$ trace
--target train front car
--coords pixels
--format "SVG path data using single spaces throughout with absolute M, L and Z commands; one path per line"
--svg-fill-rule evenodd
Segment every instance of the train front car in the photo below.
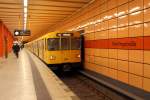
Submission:
M 80 33 L 76 32 L 70 33 L 65 33 L 56 32 L 49 34 L 47 37 L 47 50 L 46 55 L 47 55 L 46 59 L 46 63 L 49 64 L 50 68 L 52 68 L 54 70 L 60 70 L 67 71 L 74 70 L 80 68 L 80 64 L 81 60 L 80 55 Z

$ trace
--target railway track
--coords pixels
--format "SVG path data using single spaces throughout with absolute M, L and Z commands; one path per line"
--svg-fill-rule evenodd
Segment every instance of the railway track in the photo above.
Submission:
M 72 91 L 82 100 L 129 100 L 129 98 L 127 98 L 119 94 L 118 94 L 112 90 L 109 89 L 103 86 L 92 80 L 86 76 L 79 72 L 66 72 L 68 73 L 58 74 L 58 76 Z
M 80 75 L 78 75 L 74 73 L 72 74 L 73 73 L 68 73 L 60 77 L 65 84 L 82 100 L 112 100 L 103 94 L 99 92 L 93 87 L 90 85 L 88 80 L 84 77 Z
M 58 75 L 61 80 L 77 95 L 81 100 L 113 100 L 112 98 L 108 96 L 109 95 L 102 92 L 100 91 L 102 90 L 97 89 L 100 87 L 98 87 L 99 85 L 93 81 L 79 73 L 71 72 L 68 73 L 67 71 L 67 73 L 59 74 Z

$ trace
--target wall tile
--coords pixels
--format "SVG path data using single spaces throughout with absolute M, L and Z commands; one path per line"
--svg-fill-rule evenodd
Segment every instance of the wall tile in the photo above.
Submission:
M 117 38 L 117 29 L 110 29 L 109 32 L 109 38 Z
M 120 71 L 118 71 L 118 80 L 124 82 L 124 83 L 128 83 L 128 76 L 129 78 L 128 73 Z
M 116 49 L 109 49 L 109 58 L 116 58 L 117 60 L 118 50 Z
M 113 9 L 111 8 L 117 7 L 117 0 L 109 0 L 108 3 L 108 9 Z
M 129 61 L 132 61 L 144 63 L 143 62 L 144 58 L 143 60 L 144 56 L 143 57 L 144 53 L 143 50 L 129 50 Z
M 143 24 L 139 24 L 137 25 L 129 26 L 129 37 L 132 37 L 143 36 Z
M 143 0 L 132 0 L 129 4 L 129 12 L 133 12 L 138 11 L 142 9 L 143 9 Z
M 107 30 L 108 28 L 108 21 L 105 21 L 101 22 L 101 30 Z
M 102 30 L 98 36 L 100 39 L 108 39 L 108 30 L 104 30 L 103 32 Z
M 146 8 L 150 7 L 150 0 L 144 0 L 144 8 Z
M 101 51 L 101 56 L 104 57 L 108 57 L 108 49 L 100 49 Z
M 129 84 L 139 88 L 143 88 L 142 87 L 143 80 L 142 77 L 131 74 L 129 74 Z
M 108 60 L 110 59 L 106 58 L 101 58 L 101 61 L 99 61 L 102 66 L 104 66 L 108 67 Z
M 118 67 L 118 61 L 115 59 L 109 59 L 109 66 L 108 67 L 115 69 L 119 68 Z
M 108 11 L 108 19 L 111 19 L 117 17 L 117 8 L 115 8 Z
M 118 17 L 118 27 L 128 26 L 128 15 L 126 15 Z
M 143 23 L 143 11 L 140 11 L 136 12 L 129 14 L 129 25 L 140 24 L 138 23 Z
M 149 18 L 150 14 L 150 8 L 146 9 L 144 11 L 144 22 L 146 22 L 150 21 L 150 16 Z
M 150 64 L 150 51 L 146 51 L 145 49 L 144 54 L 144 63 Z
M 139 63 L 129 62 L 129 72 L 137 75 L 143 76 L 143 64 Z
M 97 40 L 101 39 L 100 34 L 102 32 L 97 31 L 96 33 L 95 31 L 95 40 Z
M 110 19 L 109 22 L 109 29 L 113 28 L 117 28 L 117 18 L 112 18 L 114 19 Z
M 128 60 L 128 50 L 120 50 L 119 48 L 118 53 L 118 59 L 124 60 Z
M 124 61 L 118 60 L 118 70 L 119 70 L 123 71 L 128 72 L 128 61 Z
M 118 0 L 118 5 L 121 5 L 128 2 L 128 0 Z
M 146 64 L 144 64 L 144 77 L 150 78 L 150 65 Z
M 106 76 L 109 76 L 109 68 L 105 67 L 101 67 L 102 69 L 102 74 Z
M 113 69 L 110 69 L 109 67 L 108 72 L 109 73 L 108 76 L 114 79 L 117 79 L 117 70 Z
M 100 11 L 101 10 L 100 12 L 105 12 L 108 8 L 107 7 L 107 2 L 103 3 L 100 7 Z
M 150 79 L 146 78 L 145 79 L 144 77 L 143 88 L 145 91 L 149 91 L 150 93 L 150 89 L 149 82 L 150 84 Z
M 118 33 L 117 37 L 119 38 L 123 38 L 128 37 L 128 27 L 121 27 L 123 28 L 118 28 Z
M 128 3 L 123 5 L 122 5 L 118 7 L 118 16 L 122 16 L 128 14 Z M 119 1 L 121 0 L 117 0 Z M 122 0 L 124 1 L 126 0 Z
M 144 23 L 144 36 L 150 36 L 150 22 L 148 23 Z

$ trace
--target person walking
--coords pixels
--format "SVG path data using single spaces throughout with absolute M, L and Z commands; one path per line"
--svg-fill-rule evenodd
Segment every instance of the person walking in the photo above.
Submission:
M 20 46 L 18 44 L 14 44 L 12 48 L 13 48 L 13 51 L 17 58 L 19 57 Z

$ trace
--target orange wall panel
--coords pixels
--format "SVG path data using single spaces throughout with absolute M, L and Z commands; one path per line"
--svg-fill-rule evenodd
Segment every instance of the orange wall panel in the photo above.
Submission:
M 0 57 L 4 56 L 3 55 L 3 38 L 2 27 L 2 23 L 0 21 Z
M 4 22 L 0 22 L 0 57 L 3 57 L 5 54 L 5 48 L 7 45 L 7 51 L 8 53 L 11 52 L 12 48 L 13 40 L 13 36 L 12 35 L 7 28 L 3 23 Z M 7 44 L 5 43 L 4 38 L 6 38 L 7 42 Z

